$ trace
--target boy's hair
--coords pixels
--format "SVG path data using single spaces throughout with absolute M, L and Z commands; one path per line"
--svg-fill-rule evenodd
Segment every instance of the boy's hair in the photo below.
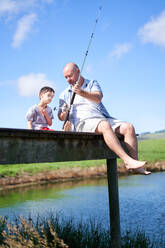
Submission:
M 48 92 L 52 92 L 55 93 L 54 89 L 50 87 L 46 86 L 44 87 L 42 87 L 39 93 L 39 97 L 43 94 Z

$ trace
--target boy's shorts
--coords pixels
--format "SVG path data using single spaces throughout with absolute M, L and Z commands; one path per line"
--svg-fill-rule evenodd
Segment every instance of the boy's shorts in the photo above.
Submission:
M 113 118 L 90 118 L 92 119 L 87 119 L 78 123 L 75 128 L 75 131 L 80 132 L 95 132 L 96 130 L 96 129 L 101 121 L 108 121 L 111 126 L 113 130 L 113 131 L 123 123 L 123 121 Z

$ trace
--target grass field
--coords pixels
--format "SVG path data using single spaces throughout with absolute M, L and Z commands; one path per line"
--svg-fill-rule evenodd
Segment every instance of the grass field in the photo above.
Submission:
M 0 165 L 0 177 L 9 176 L 17 176 L 23 173 L 28 173 L 32 175 L 36 173 L 44 172 L 49 171 L 53 171 L 59 169 L 61 169 L 79 167 L 83 168 L 87 167 L 100 166 L 106 163 L 106 161 L 104 160 L 86 160 L 88 161 L 68 162 L 48 163 L 23 164 L 7 165 Z M 157 140 L 144 140 L 139 142 L 139 159 L 148 161 L 148 163 L 154 163 L 158 161 L 165 161 L 165 139 L 161 139 Z M 120 164 L 121 160 L 119 160 Z
M 165 161 L 165 139 L 161 139 L 157 140 L 156 139 L 154 140 L 144 140 L 140 142 L 139 143 L 139 159 L 142 160 L 146 160 L 150 163 L 153 163 L 157 161 Z

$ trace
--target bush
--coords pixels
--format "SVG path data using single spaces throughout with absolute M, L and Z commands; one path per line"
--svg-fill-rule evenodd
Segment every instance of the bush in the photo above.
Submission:
M 17 217 L 14 223 L 7 223 L 7 217 L 4 218 L 0 217 L 0 247 L 5 248 L 9 247 L 20 248 L 62 248 L 110 248 L 110 239 L 109 230 L 102 229 L 101 223 L 96 223 L 93 219 L 85 222 L 82 221 L 76 222 L 73 217 L 68 220 L 64 219 L 62 215 L 61 216 L 57 215 L 50 214 L 50 216 L 46 218 L 42 218 L 38 217 L 34 224 L 30 217 L 27 221 L 21 217 Z M 127 231 L 121 238 L 121 248 L 161 248 L 165 247 L 165 241 L 164 239 L 156 241 L 152 240 L 152 241 L 146 236 L 144 232 L 136 230 L 136 232 Z

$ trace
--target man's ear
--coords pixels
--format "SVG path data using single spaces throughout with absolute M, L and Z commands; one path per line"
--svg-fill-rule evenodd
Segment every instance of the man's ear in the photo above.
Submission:
M 79 74 L 80 72 L 79 68 L 76 68 L 76 70 Z

